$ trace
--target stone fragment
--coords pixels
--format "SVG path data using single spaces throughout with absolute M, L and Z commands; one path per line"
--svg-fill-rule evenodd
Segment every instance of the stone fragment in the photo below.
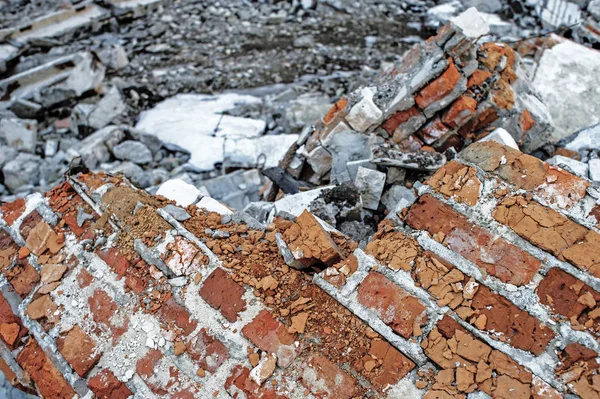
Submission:
M 375 210 L 379 207 L 379 203 L 384 187 L 386 178 L 386 174 L 378 171 L 362 167 L 359 166 L 354 183 L 361 195 L 363 207 L 367 209 Z
M 112 152 L 114 156 L 118 159 L 127 161 L 131 161 L 137 164 L 146 164 L 152 161 L 153 157 L 151 151 L 143 143 L 136 141 L 130 140 L 126 140 L 117 145 L 112 148 Z
M 374 93 L 372 89 L 367 87 L 362 89 L 360 93 L 361 97 L 358 103 L 351 108 L 346 117 L 346 120 L 354 130 L 362 133 L 374 124 L 379 121 L 382 116 L 382 111 L 374 104 L 373 99 Z
M 4 139 L 12 148 L 18 151 L 23 151 L 31 153 L 35 153 L 38 125 L 36 120 L 25 120 L 13 118 L 5 118 L 0 120 L 0 138 Z
M 593 181 L 600 181 L 600 159 L 596 158 L 595 159 L 591 159 L 588 163 L 589 173 L 589 178 Z
M 75 106 L 72 111 L 70 123 L 72 131 L 76 134 L 84 136 L 90 131 L 95 131 L 104 127 L 111 123 L 119 116 L 125 112 L 126 106 L 118 87 L 112 87 L 100 101 L 96 104 L 81 103 Z
M 100 358 L 100 352 L 96 349 L 96 345 L 92 339 L 79 326 L 75 326 L 63 337 L 57 340 L 57 345 L 58 349 L 65 359 L 73 368 L 78 375 L 82 377 L 86 375 L 89 370 L 95 365 Z
M 582 162 L 560 155 L 556 155 L 546 160 L 548 164 L 557 166 L 568 170 L 574 174 L 581 177 L 586 178 L 588 177 L 588 165 Z
M 471 7 L 452 19 L 452 22 L 469 38 L 473 39 L 477 39 L 489 33 L 489 26 L 480 14 L 475 7 Z

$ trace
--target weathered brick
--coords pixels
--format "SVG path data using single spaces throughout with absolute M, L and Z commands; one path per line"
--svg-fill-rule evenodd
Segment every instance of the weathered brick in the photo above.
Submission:
M 88 381 L 88 386 L 94 393 L 98 399 L 127 399 L 133 394 L 124 383 L 118 380 L 114 374 L 109 369 L 105 369 L 92 376 Z
M 358 288 L 358 301 L 366 307 L 375 311 L 383 321 L 393 329 L 397 333 L 405 338 L 413 336 L 415 331 L 420 331 L 420 326 L 424 325 L 427 321 L 427 317 L 424 305 L 417 299 L 379 273 L 375 272 L 370 272 Z
M 399 111 L 395 113 L 383 123 L 382 128 L 386 130 L 390 135 L 393 135 L 396 129 L 401 125 L 407 122 L 412 118 L 418 117 L 422 117 L 422 115 L 418 108 L 413 106 L 407 110 Z
M 476 264 L 480 269 L 506 283 L 510 283 L 519 286 L 529 283 L 541 265 L 540 261 L 522 250 L 499 237 L 494 237 L 484 229 L 469 222 L 467 218 L 450 207 L 430 195 L 422 195 L 409 210 L 406 220 L 409 225 L 416 229 L 428 231 L 431 235 L 436 235 L 444 245 Z
M 195 337 L 191 339 L 187 346 L 187 353 L 194 362 L 196 364 L 204 370 L 213 373 L 226 361 L 229 359 L 229 351 L 222 342 L 210 335 L 208 333 L 206 329 L 202 329 Z
M 244 289 L 230 278 L 224 270 L 217 267 L 205 281 L 200 291 L 200 296 L 209 304 L 216 309 L 220 310 L 224 317 L 231 322 L 237 321 L 238 314 L 246 309 L 246 301 L 243 299 Z
M 341 99 L 337 101 L 323 118 L 323 122 L 327 125 L 328 124 L 334 120 L 338 114 L 342 113 L 346 108 L 348 101 L 345 97 L 342 97 Z
M 463 151 L 460 156 L 463 160 L 475 164 L 487 172 L 491 172 L 518 188 L 534 193 L 550 203 L 566 209 L 570 208 L 586 195 L 586 190 L 589 184 L 586 180 L 573 175 L 561 169 L 543 162 L 539 159 L 493 141 L 487 141 L 474 143 Z
M 14 314 L 10 305 L 1 293 L 0 296 L 0 337 L 9 348 L 13 349 L 20 345 L 21 340 L 29 331 L 23 326 L 19 317 Z
M 284 231 L 283 238 L 292 252 L 296 259 L 307 266 L 321 263 L 330 266 L 338 262 L 342 257 L 339 249 L 329 234 L 319 223 L 312 214 L 305 210 L 288 229 Z
M 509 226 L 519 235 L 535 245 L 549 252 L 560 259 L 568 261 L 583 270 L 595 276 L 600 278 L 600 234 L 586 228 L 578 224 L 560 213 L 542 205 L 537 202 L 521 196 L 508 197 L 501 201 L 493 214 L 494 218 L 501 223 Z
M 354 397 L 356 383 L 354 378 L 350 375 L 342 370 L 335 364 L 325 357 L 318 354 L 312 354 L 301 364 L 301 382 L 311 393 L 317 397 L 329 398 L 350 399 Z
M 100 330 L 110 332 L 113 339 L 113 343 L 116 343 L 121 336 L 127 330 L 129 323 L 129 319 L 124 315 L 118 313 L 124 312 L 124 309 L 119 308 L 110 296 L 103 290 L 98 289 L 88 298 L 88 302 L 92 316 L 92 318 Z
M 301 351 L 301 347 L 296 345 L 294 336 L 290 334 L 285 326 L 274 318 L 272 314 L 267 310 L 263 310 L 248 324 L 242 330 L 242 334 L 261 350 L 276 354 L 278 359 L 277 363 L 280 367 L 284 368 L 288 367 Z
M 415 366 L 415 364 L 387 342 L 380 339 L 373 339 L 368 354 L 359 361 L 355 368 L 359 369 L 365 369 L 370 382 L 379 388 L 382 393 L 390 386 L 394 385 L 407 375 Z
M 96 364 L 100 357 L 101 353 L 96 349 L 96 345 L 92 338 L 84 332 L 82 328 L 76 325 L 67 333 L 57 340 L 57 348 L 66 360 L 81 377 L 85 376 L 90 369 Z
M 451 93 L 458 83 L 461 76 L 452 59 L 448 59 L 449 64 L 448 67 L 444 73 L 420 91 L 415 99 L 416 102 L 421 109 L 424 109 L 433 103 L 442 99 Z
M 442 194 L 447 198 L 451 197 L 455 199 L 459 202 L 463 202 L 469 205 L 474 206 L 478 201 L 481 189 L 481 181 L 477 177 L 475 168 L 467 166 L 455 161 L 451 161 L 438 170 L 434 175 L 425 182 L 438 192 Z
M 255 383 L 250 377 L 250 369 L 237 364 L 233 369 L 231 374 L 227 379 L 224 387 L 226 390 L 232 397 L 241 399 L 240 392 L 241 391 L 246 399 L 287 399 L 287 397 L 279 394 L 274 390 L 266 387 L 262 387 Z
M 14 201 L 9 203 L 4 203 L 0 208 L 2 212 L 2 217 L 7 224 L 11 226 L 14 222 L 17 219 L 21 216 L 25 209 L 25 202 L 24 198 L 19 198 Z
M 436 116 L 425 124 L 416 134 L 425 143 L 429 145 L 435 142 L 449 133 L 452 130 L 442 122 L 439 116 Z
M 18 256 L 19 247 L 4 230 L 0 230 L 0 271 L 4 271 L 11 267 L 16 260 Z
M 52 362 L 43 351 L 35 339 L 30 338 L 23 349 L 17 356 L 16 360 L 26 373 L 27 372 L 35 384 L 40 395 L 45 398 L 62 399 L 70 399 L 75 396 L 75 392 Z
M 40 280 L 39 274 L 28 261 L 27 258 L 19 261 L 13 269 L 6 273 L 6 275 L 15 291 L 21 298 L 25 298 L 37 284 Z
M 115 273 L 120 276 L 124 276 L 129 268 L 130 264 L 129 260 L 120 252 L 118 248 L 114 247 L 98 249 L 96 253 L 111 269 Z
M 517 348 L 529 351 L 537 355 L 543 353 L 549 343 L 554 337 L 553 331 L 535 318 L 517 307 L 505 298 L 466 276 L 452 265 L 442 260 L 430 252 L 425 252 L 424 256 L 417 258 L 413 278 L 437 300 L 440 306 L 448 306 L 455 311 L 458 316 L 474 325 L 481 330 L 491 332 L 492 338 L 507 342 Z
M 536 291 L 541 303 L 549 307 L 553 312 L 558 314 L 569 320 L 572 326 L 577 329 L 587 329 L 597 335 L 600 334 L 600 294 L 596 291 L 573 276 L 558 268 L 552 268 L 548 272 L 545 278 L 540 282 Z
M 451 128 L 457 128 L 463 125 L 476 113 L 477 101 L 473 98 L 467 95 L 463 95 L 454 101 L 451 105 L 444 113 L 442 119 L 443 123 Z

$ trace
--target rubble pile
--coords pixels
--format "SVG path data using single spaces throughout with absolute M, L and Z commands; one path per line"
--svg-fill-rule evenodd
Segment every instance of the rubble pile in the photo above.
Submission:
M 554 398 L 569 397 L 596 398 L 598 389 L 599 313 L 598 205 L 589 181 L 493 140 L 472 144 L 430 178 L 394 220 L 383 220 L 368 244 L 359 244 L 305 209 L 298 217 L 273 217 L 263 225 L 247 211 L 233 213 L 224 206 L 216 210 L 213 203 L 195 202 L 189 192 L 160 187 L 167 197 L 151 195 L 122 178 L 103 173 L 81 173 L 70 177 L 45 195 L 37 194 L 2 205 L 0 266 L 4 282 L 0 294 L 0 366 L 9 381 L 21 390 L 49 398 L 94 397 L 103 398 L 273 397 L 280 398 L 450 398 L 483 397 Z M 351 206 L 358 198 L 334 191 L 319 198 L 330 203 Z
M 461 398 L 597 398 L 600 391 L 600 185 L 598 94 L 594 86 L 600 59 L 595 35 L 596 1 L 493 2 L 459 1 L 356 2 L 349 6 L 336 1 L 234 2 L 228 7 L 215 2 L 139 0 L 89 1 L 33 9 L 27 21 L 17 17 L 28 9 L 0 1 L 7 15 L 0 23 L 0 370 L 8 383 L 24 393 L 47 398 Z M 377 36 L 370 30 L 380 14 L 386 15 Z M 210 89 L 236 88 L 220 94 L 197 94 Z M 370 64 L 360 74 L 342 71 Z M 390 15 L 403 21 L 402 29 L 390 23 Z M 275 38 L 270 48 L 263 39 L 271 33 Z

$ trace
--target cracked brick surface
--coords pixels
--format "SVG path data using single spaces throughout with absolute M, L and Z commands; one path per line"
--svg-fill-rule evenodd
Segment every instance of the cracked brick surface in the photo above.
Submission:
M 191 205 L 185 210 L 191 217 L 180 224 L 162 209 L 168 202 L 133 188 L 127 181 L 103 173 L 76 175 L 45 196 L 36 195 L 6 209 L 21 216 L 2 225 L 5 277 L 0 297 L 0 349 L 9 361 L 2 365 L 15 385 L 49 398 L 96 396 L 100 398 L 182 398 L 205 397 L 289 398 L 425 397 L 429 398 L 464 397 L 479 390 L 495 398 L 557 398 L 569 393 L 592 399 L 598 386 L 597 343 L 600 298 L 592 244 L 598 231 L 585 193 L 572 207 L 538 192 L 539 184 L 507 182 L 504 177 L 473 162 L 478 149 L 486 154 L 489 148 L 475 145 L 433 176 L 420 191 L 420 197 L 394 221 L 385 219 L 364 249 L 307 212 L 294 220 L 275 219 L 271 225 L 260 228 L 236 223 Z M 293 257 L 281 256 L 281 245 L 287 246 Z M 511 150 L 492 146 L 504 155 Z

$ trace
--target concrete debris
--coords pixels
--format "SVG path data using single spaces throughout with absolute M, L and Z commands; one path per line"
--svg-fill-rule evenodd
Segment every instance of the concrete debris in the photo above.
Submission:
M 96 104 L 90 104 L 82 103 L 75 106 L 71 115 L 71 130 L 77 135 L 86 136 L 88 131 L 95 131 L 104 127 L 112 122 L 125 111 L 126 105 L 117 87 L 112 87 L 100 101 Z M 80 132 L 81 128 L 85 130 Z
M 553 37 L 560 42 L 551 48 L 544 51 L 534 75 L 533 85 L 540 94 L 543 102 L 547 107 L 556 127 L 552 136 L 553 141 L 557 141 L 579 130 L 600 122 L 600 93 L 596 90 L 590 89 L 596 85 L 595 77 L 600 73 L 600 55 L 597 50 L 590 49 L 568 40 L 563 40 Z
M 363 167 L 359 167 L 356 176 L 354 183 L 360 193 L 362 199 L 363 207 L 367 209 L 377 210 L 382 193 L 384 188 L 386 177 L 385 173 Z
M 513 137 L 503 128 L 498 128 L 479 140 L 479 142 L 492 140 L 504 145 L 506 145 L 519 151 L 519 148 Z
M 131 161 L 137 164 L 145 164 L 150 163 L 153 159 L 152 153 L 147 146 L 140 142 L 131 140 L 126 140 L 115 146 L 111 150 L 113 154 L 117 159 L 127 161 Z
M 588 165 L 584 163 L 571 158 L 559 155 L 556 155 L 546 160 L 547 164 L 555 165 L 568 170 L 573 174 L 584 178 L 588 178 Z
M 5 118 L 0 120 L 0 139 L 6 142 L 10 146 L 16 150 L 31 153 L 35 153 L 37 138 L 38 125 L 36 120 L 26 120 Z
M 179 179 L 173 179 L 165 182 L 161 185 L 155 195 L 162 196 L 173 201 L 178 205 L 182 207 L 186 207 L 190 205 L 195 204 L 202 198 L 202 193 L 194 186 Z

